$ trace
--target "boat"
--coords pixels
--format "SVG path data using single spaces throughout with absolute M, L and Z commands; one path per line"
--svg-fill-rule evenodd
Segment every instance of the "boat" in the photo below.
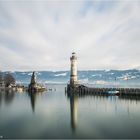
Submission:
M 111 90 L 107 92 L 109 95 L 119 95 L 119 91 L 117 90 Z

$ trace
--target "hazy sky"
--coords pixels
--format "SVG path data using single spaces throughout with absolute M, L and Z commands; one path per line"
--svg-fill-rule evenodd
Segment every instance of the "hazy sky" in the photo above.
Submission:
M 110 0 L 111 1 L 103 0 L 90 1 L 86 0 L 70 0 L 72 1 L 65 0 L 59 1 L 61 0 L 34 0 L 22 0 L 24 1 L 16 0 L 13 1 L 9 0 L 0 0 L 0 70 L 7 70 L 69 70 L 70 61 L 69 59 L 71 52 L 75 51 L 77 53 L 78 61 L 78 69 L 115 69 L 119 69 L 140 68 L 140 0 L 122 0 L 118 1 Z

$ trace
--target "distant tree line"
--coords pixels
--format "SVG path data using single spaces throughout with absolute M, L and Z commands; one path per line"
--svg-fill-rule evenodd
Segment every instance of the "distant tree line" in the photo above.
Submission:
M 3 75 L 1 71 L 0 73 L 0 82 L 2 82 L 3 81 L 5 85 L 5 87 L 7 87 L 11 85 L 11 84 L 14 85 L 15 83 L 16 82 L 14 77 L 9 73 Z

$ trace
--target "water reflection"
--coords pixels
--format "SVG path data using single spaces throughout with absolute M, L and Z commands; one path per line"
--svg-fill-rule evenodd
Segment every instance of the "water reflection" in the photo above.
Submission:
M 140 104 L 140 97 L 136 96 L 107 96 L 103 95 L 85 94 L 84 95 L 82 94 L 72 93 L 68 92 L 67 94 L 66 92 L 67 98 L 68 98 L 70 103 L 71 127 L 72 131 L 76 132 L 74 131 L 76 130 L 78 123 L 78 104 L 81 105 L 84 103 L 85 105 L 92 104 L 92 106 L 86 106 L 89 111 L 92 107 L 94 109 L 94 113 L 99 114 L 100 110 L 102 112 L 109 112 L 113 115 L 118 115 L 122 113 L 123 113 L 128 117 L 134 113 L 136 109 L 138 104 Z M 84 114 L 85 116 L 87 115 L 85 114 Z M 85 100 L 80 100 L 83 99 Z M 87 102 L 88 100 L 88 104 Z
M 52 91 L 51 93 L 49 92 L 32 94 L 25 92 L 21 94 L 17 93 L 0 93 L 0 104 L 1 102 L 0 111 L 0 128 L 3 132 L 2 136 L 3 135 L 9 138 L 75 138 L 73 139 L 86 138 L 88 139 L 93 138 L 101 139 L 125 138 L 140 138 L 140 134 L 136 132 L 140 131 L 140 125 L 139 121 L 140 115 L 140 101 L 138 97 L 126 97 L 110 96 L 92 95 L 88 95 L 70 94 L 66 93 L 66 98 L 64 95 L 64 86 L 58 85 L 56 92 Z M 5 102 L 9 102 L 10 104 L 6 105 Z M 17 134 L 15 130 L 20 130 Z M 60 126 L 63 129 L 59 129 Z
M 119 96 L 119 99 L 124 100 L 136 101 L 140 101 L 140 96 Z
M 15 92 L 11 91 L 6 91 L 5 94 L 5 103 L 8 104 L 12 103 L 12 101 L 13 101 L 15 96 Z
M 14 99 L 15 95 L 15 92 L 11 91 L 1 91 L 0 94 L 0 107 L 2 103 L 2 101 L 6 101 L 4 102 L 8 105 L 12 103 Z
M 32 111 L 35 112 L 35 108 L 36 98 L 36 94 L 38 93 L 28 93 L 28 94 L 30 98 L 31 103 Z
M 39 92 L 35 93 L 28 93 L 28 95 L 30 99 L 32 111 L 34 113 L 35 112 L 35 108 L 36 104 L 37 96 L 41 95 L 45 92 Z
M 2 92 L 0 90 L 0 107 L 2 103 Z
M 77 108 L 77 104 L 78 98 L 75 94 L 71 94 L 67 93 L 67 96 L 70 100 L 70 109 L 71 113 L 70 111 L 71 117 L 71 127 L 74 132 L 76 130 L 77 122 L 77 110 L 78 112 Z
M 76 131 L 75 130 L 77 125 L 77 97 L 75 96 L 71 96 L 70 98 L 70 102 L 71 116 L 71 124 L 72 130 Z

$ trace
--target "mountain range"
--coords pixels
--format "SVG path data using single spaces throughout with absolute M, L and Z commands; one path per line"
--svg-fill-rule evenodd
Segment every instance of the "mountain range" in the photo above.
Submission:
M 86 70 L 78 71 L 78 80 L 80 83 L 89 84 L 104 85 L 117 84 L 115 83 L 122 85 L 127 84 L 131 85 L 135 85 L 139 86 L 140 84 L 140 70 L 135 69 L 131 69 L 129 70 Z M 68 82 L 70 78 L 70 71 L 36 71 L 36 73 L 37 81 L 40 83 L 55 83 L 59 84 L 64 83 L 68 83 Z M 26 71 L 22 72 L 18 71 L 6 71 L 2 74 L 10 73 L 13 75 L 16 80 L 17 83 L 26 84 L 28 84 L 30 81 L 32 73 L 32 71 Z

